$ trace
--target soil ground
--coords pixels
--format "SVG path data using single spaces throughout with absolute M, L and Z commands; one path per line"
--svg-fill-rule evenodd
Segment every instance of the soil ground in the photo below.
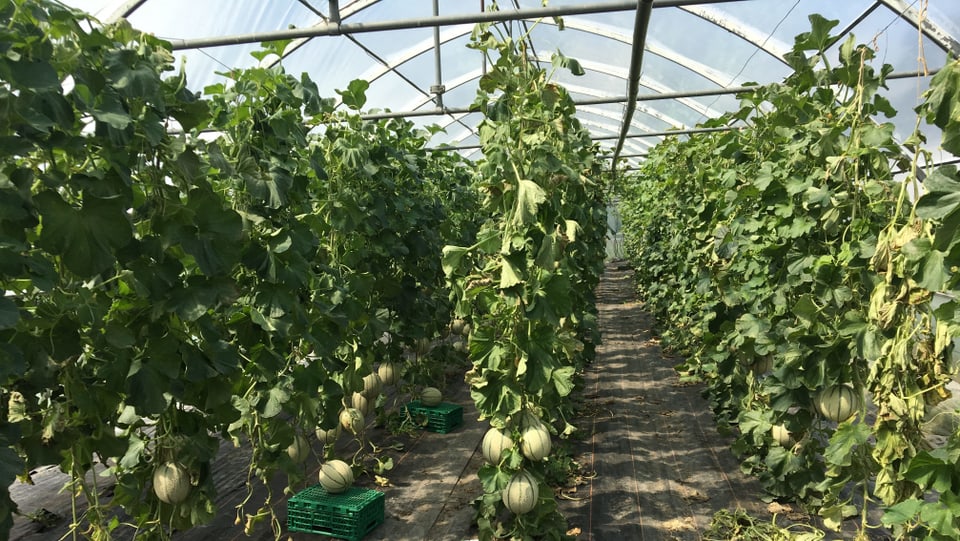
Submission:
M 581 466 L 581 484 L 561 492 L 560 507 L 578 541 L 700 540 L 716 511 L 741 509 L 761 521 L 771 521 L 771 509 L 788 514 L 789 508 L 772 509 L 760 500 L 762 491 L 757 483 L 740 473 L 738 462 L 729 450 L 730 440 L 718 434 L 699 386 L 680 384 L 673 367 L 680 360 L 664 354 L 652 329 L 652 320 L 635 298 L 631 270 L 610 264 L 598 291 L 602 342 L 595 362 L 585 371 L 579 439 L 570 440 L 570 454 Z M 463 541 L 476 538 L 471 501 L 482 491 L 476 473 L 482 462 L 479 446 L 487 425 L 479 421 L 461 374 L 452 373 L 445 400 L 464 407 L 464 424 L 448 434 L 416 431 L 392 435 L 378 427 L 368 430 L 370 439 L 383 449 L 380 458 L 392 457 L 395 467 L 385 474 L 390 480 L 389 486 L 376 486 L 369 476 L 358 481 L 360 485 L 385 492 L 385 521 L 363 538 L 370 541 L 391 540 Z M 225 445 L 214 466 L 220 514 L 211 524 L 173 535 L 174 541 L 254 539 L 267 540 L 275 538 L 269 527 L 263 524 L 248 538 L 235 523 L 235 507 L 245 493 L 246 451 Z M 46 522 L 17 517 L 11 539 L 25 541 L 60 539 L 67 531 L 71 514 L 69 497 L 59 492 L 66 478 L 53 468 L 36 472 L 34 486 L 15 485 L 11 490 L 23 513 L 49 512 Z M 299 541 L 328 539 L 320 535 L 283 532 L 281 538 Z M 277 505 L 280 523 L 286 525 L 286 504 Z M 282 494 L 286 477 L 273 483 L 274 494 Z M 316 460 L 312 460 L 306 479 L 316 479 Z M 252 502 L 262 501 L 263 487 L 257 487 Z M 357 448 L 341 443 L 339 449 L 349 454 Z

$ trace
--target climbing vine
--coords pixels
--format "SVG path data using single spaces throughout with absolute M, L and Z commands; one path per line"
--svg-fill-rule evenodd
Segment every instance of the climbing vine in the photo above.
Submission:
M 728 131 L 663 143 L 651 154 L 641 174 L 622 189 L 624 223 L 641 293 L 662 324 L 667 344 L 688 356 L 683 374 L 707 382 L 707 395 L 722 428 L 738 435 L 733 448 L 774 497 L 799 499 L 817 509 L 827 526 L 835 528 L 847 517 L 860 515 L 862 532 L 871 527 L 866 510 L 872 501 L 891 506 L 920 497 L 923 488 L 905 468 L 930 447 L 923 430 L 925 408 L 948 397 L 946 386 L 957 366 L 951 361 L 953 318 L 945 316 L 934 328 L 931 295 L 947 288 L 951 279 L 946 262 L 950 239 L 922 217 L 940 217 L 924 195 L 916 213 L 907 196 L 917 184 L 919 147 L 915 138 L 902 147 L 893 138 L 893 125 L 878 119 L 896 114 L 881 92 L 890 67 L 872 68 L 873 50 L 850 39 L 838 45 L 836 59 L 826 53 L 838 41 L 829 31 L 838 23 L 813 15 L 811 31 L 798 36 L 787 58 L 795 72 L 781 84 L 762 86 L 740 95 L 741 109 L 706 124 Z M 824 396 L 847 393 L 856 411 L 849 417 L 831 420 Z M 941 120 L 946 96 L 939 79 L 931 88 Z M 945 172 L 929 174 L 923 186 L 940 191 Z M 905 180 L 894 175 L 897 169 L 907 171 Z
M 222 443 L 249 446 L 248 496 L 234 511 L 248 533 L 262 521 L 281 533 L 274 509 L 280 494 L 253 501 L 254 487 L 285 474 L 291 489 L 305 481 L 301 441 L 310 442 L 316 428 L 330 428 L 379 360 L 398 359 L 400 345 L 437 337 L 450 321 L 450 307 L 439 257 L 443 243 L 471 241 L 475 227 L 467 217 L 475 205 L 470 168 L 452 154 L 426 151 L 427 134 L 406 121 L 362 121 L 355 112 L 363 105 L 366 82 L 356 81 L 341 91 L 342 112 L 305 76 L 287 75 L 281 65 L 229 71 L 224 82 L 193 93 L 166 42 L 119 23 L 105 26 L 55 2 L 18 0 L 4 4 L 0 70 L 0 350 L 0 532 L 9 531 L 15 509 L 7 487 L 41 465 L 56 465 L 72 478 L 67 488 L 74 499 L 73 534 L 106 540 L 120 528 L 144 538 L 159 538 L 207 521 L 217 513 L 211 464 Z M 175 500 L 154 495 L 157 482 L 180 480 L 169 472 L 185 472 L 188 490 Z M 266 43 L 254 56 L 281 55 L 286 42 Z M 113 497 L 104 500 L 101 483 L 113 484 Z M 453 192 L 456 206 L 442 203 Z
M 482 77 L 474 107 L 486 115 L 479 128 L 484 157 L 478 164 L 479 186 L 483 197 L 481 212 L 487 218 L 477 233 L 477 242 L 470 246 L 445 246 L 443 261 L 457 304 L 455 313 L 470 320 L 469 351 L 473 367 L 466 376 L 480 416 L 524 446 L 523 431 L 546 426 L 553 434 L 567 435 L 575 429 L 569 421 L 573 409 L 567 398 L 575 386 L 576 373 L 590 360 L 597 334 L 592 294 L 602 269 L 606 217 L 595 146 L 573 117 L 573 101 L 564 89 L 551 81 L 550 74 L 527 59 L 523 38 L 509 38 L 497 27 L 482 24 L 475 29 L 470 46 L 484 53 L 492 69 Z M 475 503 L 481 538 L 561 539 L 566 531 L 550 487 L 544 483 L 545 466 L 536 454 L 514 447 L 504 452 L 498 464 L 484 465 L 478 473 L 485 492 Z M 501 521 L 503 493 L 512 477 L 531 474 L 539 488 L 535 507 Z M 551 69 L 581 70 L 576 62 L 557 53 Z

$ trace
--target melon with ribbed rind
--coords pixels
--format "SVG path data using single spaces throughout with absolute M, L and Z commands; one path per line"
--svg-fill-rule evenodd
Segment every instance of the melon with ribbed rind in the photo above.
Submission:
M 420 398 L 422 405 L 433 407 L 440 404 L 442 400 L 442 394 L 439 389 L 432 387 L 427 387 L 422 390 Z
M 287 451 L 288 455 L 294 463 L 301 463 L 306 460 L 310 450 L 310 446 L 309 442 L 305 436 L 300 433 L 296 434 L 293 442 L 288 446 Z
M 340 423 L 343 428 L 355 434 L 359 433 L 363 428 L 365 423 L 363 414 L 358 410 L 354 408 L 347 408 L 340 412 L 339 419 Z
M 188 497 L 191 486 L 189 473 L 183 465 L 173 462 L 166 462 L 155 469 L 153 475 L 153 488 L 156 495 L 161 501 L 170 504 L 177 504 L 183 502 Z
M 551 442 L 550 433 L 544 425 L 537 426 L 535 425 L 522 430 L 520 448 L 523 455 L 530 460 L 535 461 L 541 461 L 549 455 L 551 448 Z
M 822 416 L 832 421 L 839 422 L 843 422 L 848 420 L 853 417 L 860 408 L 862 399 L 850 385 L 843 384 L 827 387 L 816 395 L 814 403 L 816 409 Z
M 345 462 L 341 460 L 335 459 L 327 462 L 322 465 L 318 475 L 320 484 L 328 493 L 335 494 L 341 493 L 348 489 L 354 482 L 354 476 L 351 467 Z
M 382 387 L 382 381 L 379 375 L 375 372 L 364 376 L 363 380 L 364 390 L 360 393 L 367 398 L 376 398 L 381 393 Z
M 387 361 L 380 365 L 377 372 L 383 385 L 392 385 L 396 383 L 398 379 L 398 369 L 395 363 L 391 361 Z
M 316 435 L 322 444 L 330 444 L 335 442 L 341 433 L 341 426 L 338 424 L 329 429 L 324 429 L 318 426 L 316 429 Z
M 487 462 L 494 465 L 499 464 L 503 451 L 513 447 L 514 443 L 510 436 L 495 428 L 490 428 L 486 433 L 482 441 L 482 449 L 483 455 Z
M 539 488 L 536 480 L 529 472 L 521 471 L 513 476 L 501 493 L 501 498 L 508 510 L 516 514 L 523 514 L 529 512 L 536 506 L 539 496 Z

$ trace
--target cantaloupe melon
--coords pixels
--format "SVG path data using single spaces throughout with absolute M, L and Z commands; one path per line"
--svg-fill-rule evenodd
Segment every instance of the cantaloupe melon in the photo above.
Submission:
M 175 504 L 183 502 L 189 495 L 191 486 L 189 473 L 183 465 L 173 462 L 167 462 L 157 467 L 153 474 L 153 488 L 156 495 L 161 501 L 170 504 Z
M 377 373 L 372 373 L 364 376 L 363 381 L 364 388 L 361 394 L 369 399 L 374 399 L 379 396 L 382 390 L 382 381 L 380 377 Z
M 395 363 L 391 361 L 388 361 L 381 364 L 378 369 L 378 375 L 380 378 L 383 385 L 393 385 L 397 383 L 399 374 L 398 368 Z
M 315 432 L 319 441 L 324 444 L 330 444 L 335 442 L 341 433 L 341 426 L 338 424 L 329 429 L 324 429 L 318 426 Z
M 354 408 L 347 408 L 340 412 L 339 419 L 341 426 L 352 433 L 356 434 L 362 431 L 365 425 L 364 416 L 360 411 Z
M 310 446 L 309 442 L 305 436 L 299 433 L 295 435 L 294 440 L 288 447 L 286 451 L 288 455 L 294 463 L 301 463 L 306 460 L 310 451 Z
M 341 493 L 348 489 L 354 482 L 354 475 L 350 466 L 342 460 L 335 459 L 327 462 L 322 465 L 318 475 L 320 484 L 328 493 L 335 494 Z
M 501 494 L 501 498 L 507 509 L 516 514 L 523 514 L 529 512 L 536 506 L 539 496 L 539 488 L 536 480 L 529 472 L 521 471 L 514 475 L 503 490 Z
M 852 386 L 844 384 L 827 387 L 815 396 L 814 405 L 818 412 L 827 419 L 838 422 L 843 422 L 852 418 L 861 407 L 862 400 L 862 396 L 857 393 Z
M 442 400 L 442 394 L 439 389 L 432 387 L 426 387 L 421 391 L 420 400 L 423 405 L 432 407 L 440 404 Z
M 549 455 L 551 448 L 551 440 L 550 433 L 543 424 L 531 426 L 521 431 L 521 439 L 520 448 L 523 455 L 530 460 L 535 461 L 541 461 Z
M 514 443 L 510 436 L 495 428 L 490 428 L 486 433 L 482 441 L 482 449 L 483 455 L 487 462 L 494 465 L 499 464 L 503 451 L 513 447 Z

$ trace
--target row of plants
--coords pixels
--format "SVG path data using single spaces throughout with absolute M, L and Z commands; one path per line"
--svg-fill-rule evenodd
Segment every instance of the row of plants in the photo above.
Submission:
M 572 97 L 551 78 L 559 68 L 582 74 L 577 62 L 556 53 L 549 71 L 530 60 L 524 33 L 482 24 L 473 33 L 470 47 L 482 52 L 490 68 L 481 79 L 474 108 L 485 115 L 478 128 L 484 157 L 477 164 L 483 221 L 473 244 L 446 245 L 442 261 L 456 301 L 455 314 L 471 322 L 468 345 L 472 368 L 465 377 L 481 418 L 492 425 L 481 444 L 487 462 L 478 472 L 484 492 L 474 503 L 480 539 L 564 539 L 567 531 L 549 481 L 572 463 L 559 456 L 551 436 L 568 437 L 576 428 L 570 423 L 574 409 L 570 394 L 578 383 L 580 371 L 592 358 L 598 337 L 594 292 L 603 268 L 606 227 L 606 206 L 597 148 L 575 118 Z
M 952 340 L 960 334 L 956 297 L 958 253 L 957 170 L 950 165 L 931 170 L 920 130 L 901 144 L 894 137 L 893 124 L 877 119 L 897 114 L 882 94 L 891 66 L 873 67 L 874 51 L 850 38 L 841 43 L 830 32 L 838 22 L 812 15 L 810 31 L 798 36 L 787 59 L 794 73 L 781 83 L 759 86 L 740 95 L 740 109 L 704 124 L 725 131 L 667 140 L 652 151 L 639 174 L 618 187 L 628 253 L 635 266 L 640 294 L 659 322 L 665 344 L 688 358 L 679 368 L 684 376 L 707 383 L 705 392 L 721 428 L 735 433 L 734 451 L 742 457 L 744 470 L 757 476 L 772 497 L 802 501 L 818 512 L 828 527 L 839 528 L 843 520 L 858 515 L 860 535 L 884 525 L 899 535 L 948 540 L 960 525 L 960 436 L 955 432 L 937 447 L 927 437 L 928 409 L 950 396 L 946 387 L 957 370 Z M 956 155 L 960 64 L 953 60 L 935 76 L 918 111 L 918 122 L 930 122 L 943 130 L 942 148 Z M 877 504 L 887 510 L 880 525 L 869 522 L 867 510 Z M 936 309 L 930 300 L 941 291 L 951 295 Z
M 223 442 L 250 447 L 248 498 L 236 509 L 238 523 L 269 522 L 280 535 L 274 507 L 282 498 L 268 491 L 263 501 L 252 501 L 253 487 L 285 474 L 291 487 L 304 481 L 305 444 L 341 424 L 363 431 L 353 415 L 366 402 L 378 363 L 405 372 L 409 383 L 424 384 L 437 372 L 437 363 L 421 355 L 408 360 L 403 353 L 446 334 L 452 308 L 439 255 L 445 243 L 473 243 L 477 200 L 471 168 L 451 152 L 429 152 L 425 147 L 429 134 L 402 120 L 364 121 L 354 112 L 364 106 L 366 82 L 354 81 L 335 99 L 321 97 L 309 77 L 286 74 L 281 65 L 225 72 L 226 82 L 194 93 L 175 63 L 168 43 L 119 23 L 107 27 L 53 1 L 15 0 L 0 7 L 0 107 L 0 309 L 0 537 L 10 530 L 16 508 L 7 488 L 40 466 L 55 465 L 72 477 L 67 489 L 75 501 L 72 535 L 107 540 L 117 531 L 153 539 L 208 521 L 217 513 L 211 466 Z M 286 42 L 267 43 L 254 56 L 282 55 Z M 110 499 L 101 497 L 104 482 L 114 484 Z

